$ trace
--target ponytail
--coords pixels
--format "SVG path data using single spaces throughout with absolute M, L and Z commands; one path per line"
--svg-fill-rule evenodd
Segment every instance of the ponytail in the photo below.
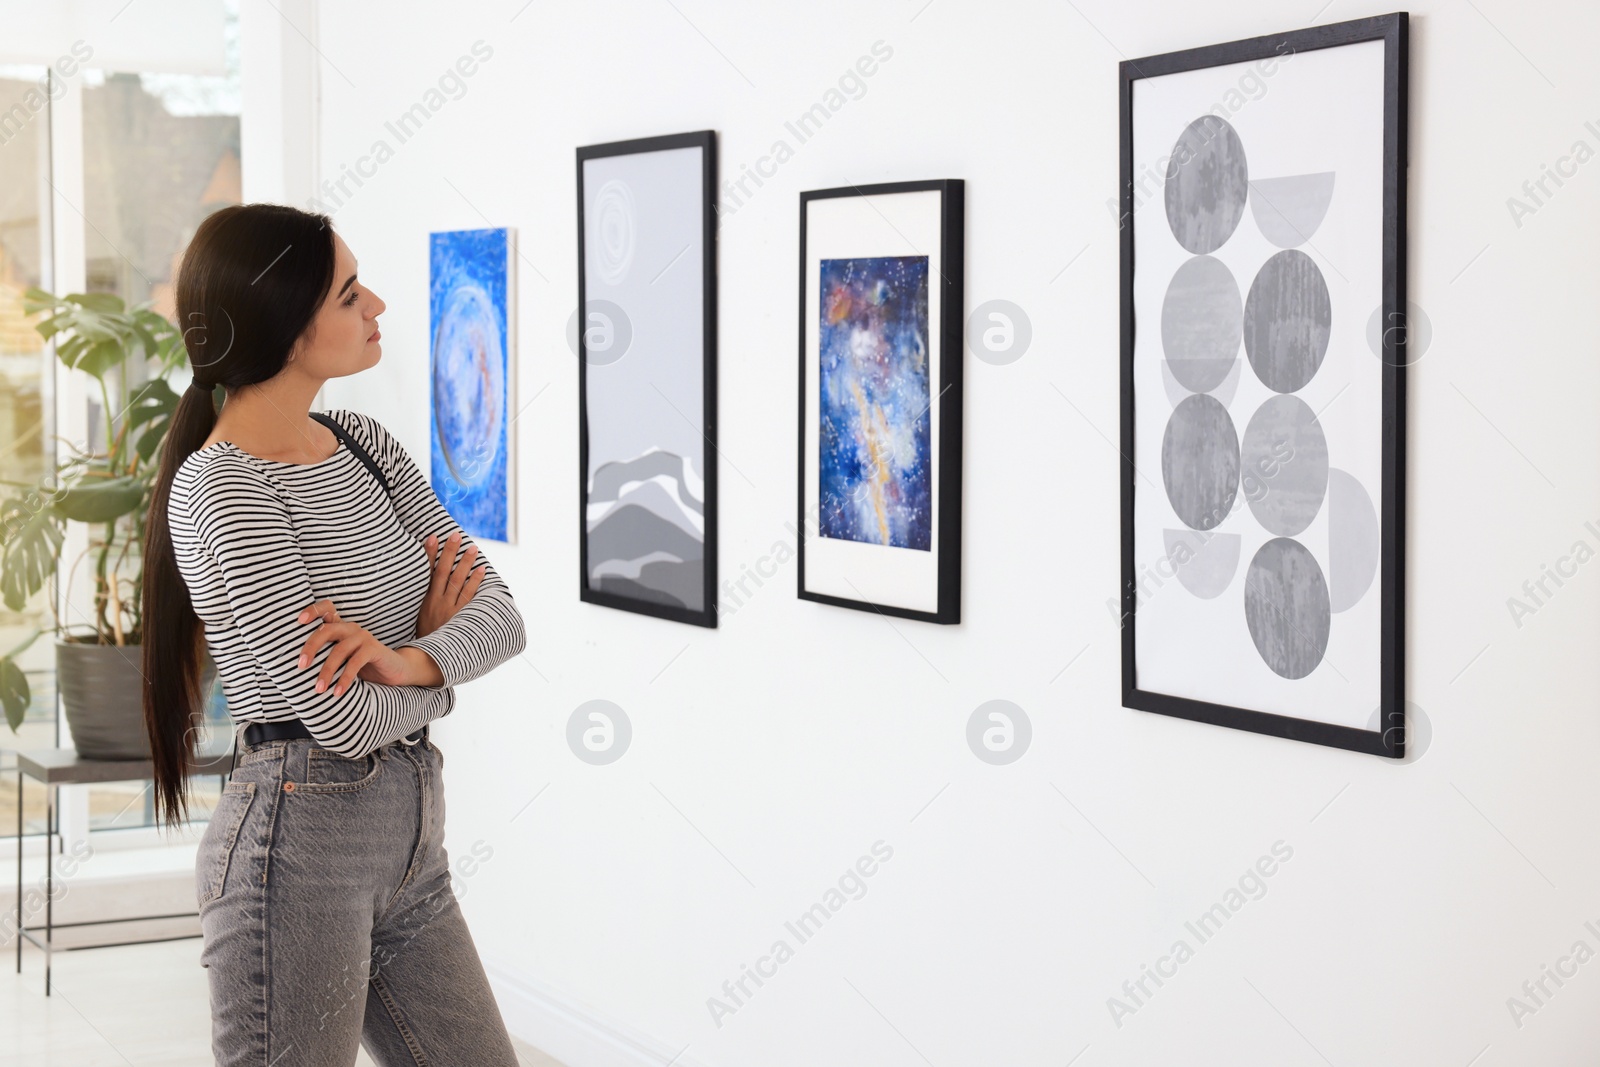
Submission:
M 220 405 L 237 389 L 267 381 L 281 372 L 296 341 L 306 332 L 329 293 L 334 274 L 335 245 L 330 217 L 282 205 L 261 203 L 224 207 L 203 220 L 185 251 L 175 287 L 178 323 L 196 384 L 182 392 L 162 442 L 159 469 L 146 522 L 142 598 L 143 712 L 152 750 L 157 818 L 170 826 L 182 821 L 186 813 L 186 782 L 193 769 L 204 710 L 200 689 L 203 630 L 177 563 L 168 520 L 168 503 L 176 472 L 216 429 Z

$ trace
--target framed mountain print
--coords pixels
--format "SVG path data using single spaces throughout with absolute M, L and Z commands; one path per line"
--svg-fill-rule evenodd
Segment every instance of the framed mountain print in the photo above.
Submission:
M 964 223 L 963 181 L 929 180 L 802 192 L 800 206 L 799 523 L 798 595 L 804 599 L 937 623 L 959 623 L 960 589 Z
M 1404 756 L 1405 207 L 1408 16 L 1394 14 L 1123 62 L 1121 66 L 1121 366 L 1123 703 L 1127 707 L 1395 758 Z
M 706 627 L 717 625 L 716 300 L 716 142 L 713 130 L 587 146 L 577 149 L 579 322 L 580 597 L 584 601 Z

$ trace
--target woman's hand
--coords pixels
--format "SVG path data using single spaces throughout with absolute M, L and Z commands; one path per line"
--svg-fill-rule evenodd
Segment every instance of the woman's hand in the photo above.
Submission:
M 402 653 L 414 651 L 426 658 L 420 650 L 392 650 L 358 624 L 341 620 L 331 600 L 324 599 L 313 604 L 302 612 L 298 619 L 303 625 L 321 617 L 323 624 L 308 638 L 297 665 L 308 669 L 321 646 L 332 644 L 332 648 L 322 666 L 315 690 L 320 693 L 332 686 L 336 697 L 348 690 L 356 677 L 388 685 L 429 684 L 417 680 L 421 675 L 417 662 Z
M 446 539 L 442 554 L 436 535 L 430 534 L 424 541 L 432 569 L 430 585 L 419 610 L 416 634 L 420 638 L 439 628 L 475 596 L 486 572 L 487 560 L 474 569 L 473 561 L 477 554 L 477 545 L 469 545 L 458 562 L 455 557 L 463 535 L 457 530 Z

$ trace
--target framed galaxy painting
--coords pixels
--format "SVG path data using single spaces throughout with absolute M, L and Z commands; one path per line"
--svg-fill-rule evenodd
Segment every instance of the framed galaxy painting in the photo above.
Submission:
M 430 473 L 433 488 L 449 512 L 472 538 L 510 542 L 513 538 L 514 439 L 510 419 L 514 393 L 515 233 L 509 228 L 438 232 L 430 235 Z
M 697 625 L 716 627 L 717 538 L 716 389 L 716 150 L 713 130 L 580 147 L 577 151 L 579 323 L 580 597 L 583 601 Z
M 799 517 L 801 529 L 797 592 L 804 599 L 937 623 L 959 623 L 960 589 L 964 223 L 964 186 L 961 180 L 930 180 L 802 192 L 800 206 Z
M 1395 14 L 1124 62 L 1121 66 L 1122 290 L 1122 641 L 1124 706 L 1394 758 L 1404 757 L 1403 515 L 1405 423 L 1405 186 L 1408 17 Z

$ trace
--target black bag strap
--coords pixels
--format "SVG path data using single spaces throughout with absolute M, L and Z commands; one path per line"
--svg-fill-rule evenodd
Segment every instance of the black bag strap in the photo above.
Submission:
M 341 425 L 328 414 L 320 412 L 310 412 L 310 416 L 332 430 L 348 449 L 356 455 L 378 480 L 387 495 L 392 495 L 388 479 L 378 464 L 365 448 Z

